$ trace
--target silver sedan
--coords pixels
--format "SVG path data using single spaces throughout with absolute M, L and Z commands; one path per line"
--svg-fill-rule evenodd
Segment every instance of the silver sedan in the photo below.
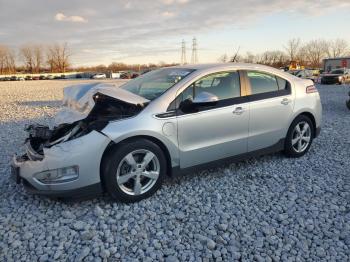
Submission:
M 106 192 L 114 199 L 125 202 L 134 202 L 150 196 L 158 190 L 167 176 L 207 167 L 213 164 L 236 161 L 249 157 L 281 151 L 288 157 L 300 157 L 307 153 L 313 141 L 320 132 L 322 111 L 319 94 L 312 81 L 298 78 L 270 67 L 252 64 L 228 63 L 224 64 L 190 65 L 160 69 L 145 74 L 119 87 L 109 84 L 86 84 L 64 88 L 63 107 L 55 119 L 56 125 L 53 129 L 40 125 L 31 125 L 27 127 L 26 153 L 14 156 L 12 166 L 13 177 L 31 192 L 58 197 L 74 197 Z

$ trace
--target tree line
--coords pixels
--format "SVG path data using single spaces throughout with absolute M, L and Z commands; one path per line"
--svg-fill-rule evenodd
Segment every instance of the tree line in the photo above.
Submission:
M 267 65 L 275 67 L 283 67 L 287 65 L 292 61 L 298 61 L 302 65 L 313 68 L 322 68 L 323 59 L 328 58 L 336 58 L 346 56 L 350 56 L 350 52 L 349 43 L 343 39 L 337 39 L 328 41 L 323 39 L 318 39 L 307 42 L 303 42 L 298 38 L 291 39 L 284 45 L 282 50 L 278 50 L 266 51 L 259 54 L 255 54 L 248 52 L 241 56 L 238 51 L 234 55 L 230 56 L 224 54 L 217 59 L 221 62 L 236 62 L 255 63 Z
M 17 52 L 5 45 L 0 45 L 0 74 L 11 74 L 15 73 L 19 71 L 27 73 L 39 73 L 44 71 L 55 72 L 66 72 L 70 65 L 70 60 L 71 54 L 68 47 L 67 43 L 60 44 L 56 43 L 51 45 L 29 44 L 24 45 L 20 47 Z M 20 61 L 22 65 L 17 67 L 16 61 Z
M 221 62 L 240 62 L 264 64 L 275 67 L 283 67 L 287 65 L 292 61 L 297 61 L 302 65 L 309 67 L 318 68 L 322 68 L 322 62 L 324 58 L 335 58 L 350 55 L 349 43 L 343 39 L 327 40 L 319 39 L 303 42 L 298 38 L 292 38 L 284 45 L 282 50 L 272 50 L 257 54 L 251 52 L 247 52 L 243 55 L 239 54 L 239 50 L 233 55 L 224 54 L 217 59 Z M 56 72 L 63 73 L 72 68 L 71 59 L 71 53 L 67 43 L 57 43 L 49 45 L 33 44 L 28 44 L 20 46 L 16 52 L 12 49 L 5 45 L 0 45 L 0 74 L 12 74 L 18 72 L 32 73 L 49 72 Z M 86 67 L 74 67 L 75 70 L 84 72 L 89 71 L 102 72 L 111 71 L 115 72 L 124 70 L 143 71 L 159 67 L 176 65 L 176 63 L 170 63 L 160 62 L 157 64 L 142 64 L 130 65 L 123 63 L 112 62 L 109 66 L 101 65 Z M 16 65 L 19 61 L 20 65 Z

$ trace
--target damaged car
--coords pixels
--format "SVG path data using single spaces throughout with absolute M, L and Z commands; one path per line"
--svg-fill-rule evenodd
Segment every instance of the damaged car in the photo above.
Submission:
M 33 124 L 26 127 L 28 136 L 25 142 L 25 152 L 14 156 L 11 166 L 12 176 L 30 192 L 55 197 L 74 197 L 95 195 L 106 192 L 114 199 L 124 202 L 134 202 L 149 197 L 159 189 L 167 176 L 207 167 L 212 164 L 239 160 L 249 157 L 283 150 L 288 157 L 302 157 L 309 149 L 313 140 L 320 133 L 321 117 L 321 105 L 319 95 L 311 80 L 305 80 L 266 66 L 234 63 L 226 64 L 191 65 L 165 68 L 149 72 L 118 87 L 112 84 L 102 83 L 83 84 L 65 88 L 62 109 L 56 114 L 54 127 Z

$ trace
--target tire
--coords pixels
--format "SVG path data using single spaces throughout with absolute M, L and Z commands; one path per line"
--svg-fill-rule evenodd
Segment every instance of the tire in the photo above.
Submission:
M 315 133 L 315 129 L 312 122 L 309 117 L 304 115 L 300 115 L 293 121 L 288 131 L 287 136 L 285 142 L 285 147 L 284 152 L 286 156 L 290 157 L 297 158 L 302 156 L 308 152 L 311 146 Z M 304 130 L 306 132 L 303 134 Z M 297 128 L 299 125 L 299 129 Z
M 107 156 L 102 163 L 102 179 L 104 187 L 109 195 L 115 200 L 126 203 L 136 202 L 149 197 L 155 193 L 161 186 L 166 175 L 167 163 L 164 153 L 157 144 L 145 139 L 138 139 L 123 143 L 109 151 Z

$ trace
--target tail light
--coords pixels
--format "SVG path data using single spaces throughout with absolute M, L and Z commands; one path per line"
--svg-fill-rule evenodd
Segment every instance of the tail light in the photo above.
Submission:
M 315 85 L 311 85 L 311 86 L 306 87 L 306 93 L 314 93 L 318 92 L 318 91 Z

